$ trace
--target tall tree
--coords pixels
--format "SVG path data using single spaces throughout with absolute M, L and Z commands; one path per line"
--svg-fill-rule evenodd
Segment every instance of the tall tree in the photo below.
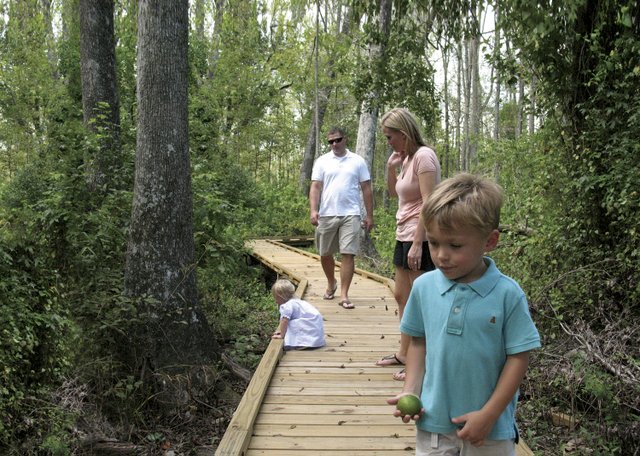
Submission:
M 500 118 L 500 105 L 501 83 L 501 75 L 499 70 L 495 72 L 495 90 L 496 90 L 494 102 L 494 129 L 493 138 L 496 142 L 499 138 Z M 500 50 L 501 45 L 500 28 L 499 5 L 496 5 L 494 13 L 495 17 L 494 24 L 495 22 L 494 39 L 494 46 L 493 55 L 494 65 L 499 68 Z
M 47 49 L 47 54 L 50 65 L 52 69 L 52 75 L 54 79 L 58 79 L 57 66 L 57 60 L 54 31 L 53 30 L 53 21 L 52 0 L 41 0 L 41 5 L 44 17 L 44 26 L 46 31 Z
M 365 99 L 362 101 L 359 121 L 357 145 L 356 146 L 356 153 L 364 158 L 370 170 L 373 168 L 373 156 L 375 148 L 375 142 L 377 127 L 377 121 L 379 110 L 376 100 L 379 96 L 378 91 L 374 88 L 365 95 Z M 371 67 L 376 68 L 380 67 L 378 63 L 384 58 L 386 46 L 386 39 L 388 38 L 391 21 L 392 0 L 379 0 L 379 9 L 377 21 L 379 39 L 370 43 L 369 48 L 369 57 L 375 64 Z
M 320 28 L 320 7 L 318 3 L 316 17 L 316 31 L 314 43 L 315 63 L 314 111 L 308 133 L 300 169 L 299 188 L 302 194 L 308 195 L 314 160 L 319 152 L 319 133 L 324 123 L 324 119 L 329 103 L 330 95 L 335 85 L 336 73 L 333 68 L 338 57 L 340 46 L 328 46 L 327 64 L 321 66 L 327 69 L 326 76 L 320 72 L 320 59 L 321 39 L 325 37 L 329 39 L 327 33 L 329 24 L 325 20 Z M 341 3 L 339 3 L 336 10 L 335 31 L 336 45 L 345 42 L 350 35 L 350 12 L 343 16 Z
M 215 355 L 214 339 L 210 333 L 206 320 L 198 308 L 195 269 L 191 182 L 188 136 L 188 0 L 140 0 L 138 16 L 138 35 L 137 80 L 138 118 L 134 192 L 130 235 L 125 270 L 125 289 L 128 295 L 135 297 L 151 296 L 158 305 L 148 316 L 149 321 L 144 325 L 145 337 L 139 347 L 133 347 L 139 359 L 147 360 L 154 372 L 165 372 L 190 364 L 204 364 Z
M 56 81 L 51 77 L 55 70 L 49 60 L 47 13 L 38 2 L 20 2 L 12 1 L 0 6 L 4 25 L 0 31 L 0 61 L 2 65 L 0 73 L 0 133 L 2 154 L 0 159 L 1 171 L 11 175 L 28 162 L 33 163 L 38 157 L 43 156 L 46 145 L 48 115 L 56 96 Z
M 83 115 L 85 126 L 96 135 L 99 144 L 90 153 L 86 160 L 89 188 L 94 191 L 109 187 L 109 179 L 114 173 L 114 168 L 120 161 L 120 130 L 119 99 L 117 85 L 114 27 L 114 0 L 79 0 L 80 30 L 81 75 L 82 87 Z
M 225 0 L 215 0 L 214 4 L 215 6 L 215 10 L 212 37 L 212 49 L 210 58 L 208 78 L 213 79 L 214 77 L 220 54 L 221 32 L 225 6 Z

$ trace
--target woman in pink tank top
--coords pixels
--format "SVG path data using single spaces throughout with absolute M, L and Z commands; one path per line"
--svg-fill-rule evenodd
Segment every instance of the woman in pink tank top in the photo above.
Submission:
M 423 273 L 435 269 L 430 257 L 424 229 L 420 222 L 420 210 L 423 203 L 440 181 L 441 177 L 440 163 L 434 150 L 428 147 L 422 137 L 417 121 L 409 111 L 403 108 L 394 108 L 383 116 L 381 122 L 382 130 L 393 152 L 387 162 L 387 183 L 390 196 L 398 197 L 398 209 L 396 215 L 396 245 L 394 253 L 395 277 L 395 290 L 394 294 L 399 310 L 398 314 L 401 319 L 414 280 Z M 382 365 L 404 364 L 410 339 L 407 335 L 402 334 L 400 346 L 397 352 L 384 357 L 375 364 Z M 404 381 L 404 368 L 393 375 L 394 379 Z

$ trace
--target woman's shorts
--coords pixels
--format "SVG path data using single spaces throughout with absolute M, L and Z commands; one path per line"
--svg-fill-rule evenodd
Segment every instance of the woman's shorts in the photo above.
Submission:
M 412 246 L 412 242 L 405 242 L 397 240 L 394 253 L 393 260 L 394 265 L 398 267 L 402 267 L 405 269 L 410 269 L 407 258 L 409 250 Z M 428 247 L 428 242 L 424 241 L 422 245 L 422 254 L 420 271 L 430 271 L 436 269 L 431 259 Z

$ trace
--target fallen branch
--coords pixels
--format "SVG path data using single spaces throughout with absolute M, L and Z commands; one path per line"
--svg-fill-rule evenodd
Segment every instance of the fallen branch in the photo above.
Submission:
M 249 370 L 240 365 L 225 353 L 223 351 L 222 355 L 222 359 L 225 364 L 233 373 L 235 375 L 243 380 L 247 383 L 251 380 L 252 374 Z

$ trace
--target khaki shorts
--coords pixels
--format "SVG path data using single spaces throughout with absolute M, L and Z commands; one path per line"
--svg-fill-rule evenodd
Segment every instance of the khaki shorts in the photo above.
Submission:
M 355 255 L 359 253 L 360 247 L 361 217 L 356 215 L 349 216 L 320 217 L 316 228 L 315 237 L 316 248 L 321 256 L 328 256 L 338 252 L 342 254 L 348 254 Z
M 515 444 L 513 440 L 486 440 L 482 446 L 476 447 L 472 445 L 469 441 L 465 441 L 459 438 L 456 433 L 442 434 L 435 434 L 418 429 L 416 440 L 416 456 L 515 456 Z

